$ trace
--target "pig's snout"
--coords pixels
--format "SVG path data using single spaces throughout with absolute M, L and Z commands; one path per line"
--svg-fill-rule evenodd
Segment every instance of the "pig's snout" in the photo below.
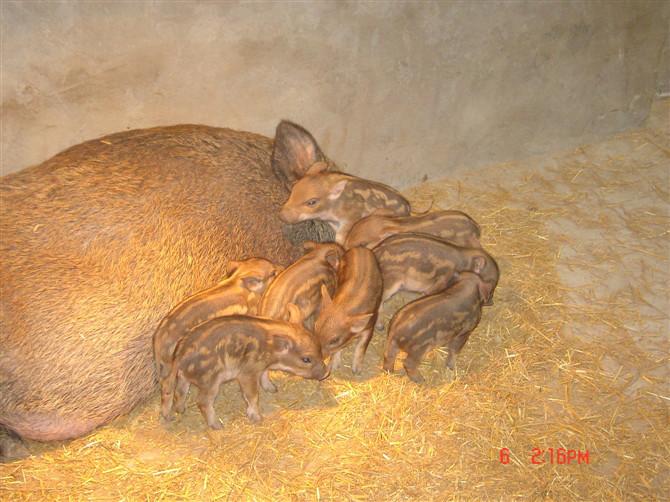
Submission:
M 322 362 L 317 368 L 315 368 L 314 374 L 315 378 L 319 380 L 320 381 L 324 380 L 328 378 L 330 374 L 330 368 Z

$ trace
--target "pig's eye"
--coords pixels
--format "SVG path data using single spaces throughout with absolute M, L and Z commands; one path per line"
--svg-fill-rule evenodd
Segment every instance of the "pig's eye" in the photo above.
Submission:
M 308 200 L 304 203 L 309 207 L 312 207 L 316 205 L 318 201 L 318 199 L 317 198 L 313 198 Z
M 307 364 L 311 363 L 311 358 L 309 357 L 304 357 L 303 356 L 302 361 Z
M 330 341 L 329 344 L 330 346 L 334 346 L 340 343 L 341 337 L 338 336 Z

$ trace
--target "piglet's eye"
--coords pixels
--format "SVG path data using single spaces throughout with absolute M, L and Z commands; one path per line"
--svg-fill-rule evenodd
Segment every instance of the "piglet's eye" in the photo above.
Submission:
M 309 357 L 303 357 L 302 360 L 303 362 L 308 364 L 311 363 L 311 358 Z
M 306 205 L 310 207 L 313 207 L 318 201 L 318 199 L 317 198 L 313 198 L 308 200 L 307 200 L 305 204 Z

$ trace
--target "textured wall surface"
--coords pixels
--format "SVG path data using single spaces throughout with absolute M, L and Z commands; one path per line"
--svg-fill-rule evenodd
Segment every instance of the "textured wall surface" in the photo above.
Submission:
M 2 45 L 1 174 L 44 160 L 72 144 L 119 130 L 177 123 L 202 123 L 248 130 L 272 136 L 278 119 L 289 118 L 312 130 L 327 154 L 349 171 L 402 186 L 423 178 L 449 175 L 450 168 L 524 157 L 580 144 L 639 124 L 646 116 L 658 84 L 670 2 L 657 1 L 607 2 L 407 2 L 219 3 L 115 2 L 46 3 L 2 1 Z

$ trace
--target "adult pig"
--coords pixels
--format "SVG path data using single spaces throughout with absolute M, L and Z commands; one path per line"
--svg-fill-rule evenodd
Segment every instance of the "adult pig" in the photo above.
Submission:
M 310 133 L 286 120 L 277 127 L 275 140 L 251 133 L 197 125 L 183 125 L 122 132 L 74 146 L 39 165 L 2 177 L 0 193 L 0 424 L 27 439 L 60 440 L 80 436 L 126 412 L 155 392 L 156 376 L 152 361 L 151 336 L 161 318 L 181 299 L 218 281 L 224 274 L 228 260 L 259 256 L 285 266 L 302 253 L 292 242 L 332 240 L 332 232 L 324 226 L 285 227 L 277 216 L 291 186 L 313 163 L 327 161 Z

